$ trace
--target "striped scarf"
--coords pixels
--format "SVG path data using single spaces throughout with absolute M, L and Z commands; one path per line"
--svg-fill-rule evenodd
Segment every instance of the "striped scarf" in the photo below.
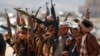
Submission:
M 86 47 L 85 43 L 87 34 L 85 34 L 82 38 L 80 51 L 80 56 L 88 56 L 87 53 Z

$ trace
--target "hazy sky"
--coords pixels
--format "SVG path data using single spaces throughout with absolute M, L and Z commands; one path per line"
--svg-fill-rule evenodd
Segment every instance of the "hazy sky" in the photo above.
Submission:
M 34 10 L 35 11 L 39 8 L 39 6 L 42 6 L 42 9 L 41 10 L 45 10 L 45 4 L 46 2 L 50 2 L 50 0 L 2 0 L 2 1 L 0 0 L 0 11 L 4 11 L 5 8 L 9 9 L 9 11 L 12 11 L 14 7 L 15 8 L 15 7 L 22 7 L 22 9 L 29 8 L 29 10 L 31 11 L 31 10 Z M 53 3 L 55 3 L 57 5 L 55 7 L 56 8 L 56 11 L 75 11 L 78 10 L 78 6 L 84 5 L 85 4 L 85 0 L 53 0 Z M 50 5 L 50 4 L 49 4 Z M 49 7 L 50 7 L 50 6 Z

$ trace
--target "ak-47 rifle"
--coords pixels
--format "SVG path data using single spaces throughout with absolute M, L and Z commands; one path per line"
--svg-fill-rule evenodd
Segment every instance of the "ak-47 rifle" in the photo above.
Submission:
M 54 20 L 55 22 L 56 20 L 56 15 L 54 5 L 52 1 L 52 0 L 51 1 L 51 7 L 52 5 L 51 9 L 51 13 Z
M 58 24 L 55 11 L 54 5 L 52 1 L 52 0 L 51 1 L 51 7 L 52 5 L 51 10 L 51 14 L 54 20 L 54 26 L 55 26 L 57 30 L 55 31 L 58 31 Z
M 18 11 L 16 11 L 17 16 L 16 21 L 17 21 L 17 25 L 20 25 L 20 17 Z M 19 8 L 18 7 L 18 9 L 19 9 Z
M 51 1 L 51 7 L 52 5 L 51 10 L 51 14 L 54 20 L 54 25 L 56 29 L 55 30 L 56 32 L 54 36 L 54 40 L 56 40 L 54 43 L 54 47 L 53 45 L 54 48 L 53 49 L 55 50 L 57 46 L 56 47 L 56 42 L 58 42 L 58 34 L 59 26 L 59 22 L 58 23 L 57 20 L 57 19 L 55 11 L 54 5 L 52 1 L 52 0 Z M 59 18 L 58 20 L 59 21 Z
M 35 15 L 36 18 L 41 8 L 41 6 L 40 6 Z
M 7 20 L 8 30 L 9 37 L 11 38 L 12 36 L 11 26 L 10 19 L 7 13 L 7 9 L 5 9 L 5 12 Z
M 8 15 L 6 10 L 8 9 L 5 9 L 6 19 L 7 19 L 8 31 L 9 39 L 6 40 L 6 41 L 12 48 L 12 40 L 11 42 L 12 38 L 12 34 L 11 27 L 10 19 Z
M 8 27 L 4 26 L 5 25 L 0 25 L 0 28 L 3 28 L 4 30 L 8 30 Z
M 35 15 L 31 15 L 36 18 L 39 12 L 42 7 L 40 6 L 36 12 L 36 14 Z M 33 22 L 35 28 L 35 19 L 32 20 Z
M 49 11 L 48 4 L 50 3 L 46 2 L 46 14 L 45 18 L 46 20 L 48 15 L 49 17 L 50 12 Z
M 90 15 L 89 8 L 87 8 L 87 11 L 85 19 L 89 19 L 88 20 L 90 19 Z
M 67 19 L 71 14 L 72 13 L 67 13 L 69 14 L 65 17 L 64 21 L 67 21 Z
M 28 9 L 30 8 L 27 8 L 25 9 L 28 14 Z
M 51 1 L 51 7 L 52 5 L 51 10 L 51 14 L 54 20 L 54 25 L 56 29 L 55 30 L 56 32 L 54 36 L 54 40 L 56 40 L 54 44 L 54 50 L 56 48 L 55 43 L 58 42 L 58 34 L 59 26 L 59 22 L 57 22 L 57 21 L 56 17 L 57 19 L 56 15 L 54 5 L 52 2 L 52 0 Z M 59 20 L 58 19 L 58 21 L 59 21 Z

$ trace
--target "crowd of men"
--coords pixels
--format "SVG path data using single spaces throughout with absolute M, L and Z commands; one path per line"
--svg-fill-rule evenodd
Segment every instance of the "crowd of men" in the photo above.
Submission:
M 6 47 L 6 43 L 8 43 L 13 49 L 14 50 L 13 55 L 16 56 L 98 56 L 99 54 L 100 45 L 98 43 L 95 36 L 92 34 L 91 33 L 92 30 L 94 26 L 92 22 L 91 22 L 89 18 L 89 14 L 87 14 L 86 18 L 81 20 L 75 19 L 69 22 L 66 18 L 63 22 L 60 22 L 58 17 L 56 17 L 55 13 L 54 6 L 55 5 L 51 4 L 52 8 L 51 6 L 51 13 L 47 16 L 46 16 L 44 21 L 41 20 L 36 17 L 36 15 L 30 15 L 26 12 L 16 8 L 15 9 L 17 12 L 17 21 L 16 19 L 17 24 L 16 25 L 12 25 L 8 22 L 10 22 L 9 20 L 9 18 L 6 11 L 7 21 L 8 26 L 7 28 L 8 32 L 7 34 L 3 36 L 4 35 L 0 34 L 0 56 L 5 56 Z M 22 16 L 18 16 L 21 14 L 26 15 L 28 19 L 28 24 L 25 23 L 25 21 Z M 13 34 L 11 34 L 11 28 L 12 27 L 15 29 L 15 33 Z

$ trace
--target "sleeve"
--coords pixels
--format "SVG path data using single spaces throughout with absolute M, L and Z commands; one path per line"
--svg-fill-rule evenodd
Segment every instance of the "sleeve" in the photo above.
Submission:
M 91 35 L 90 36 L 88 39 L 90 40 L 88 40 L 90 44 L 94 49 L 93 53 L 89 56 L 98 56 L 99 52 L 99 45 L 97 41 L 95 36 Z

